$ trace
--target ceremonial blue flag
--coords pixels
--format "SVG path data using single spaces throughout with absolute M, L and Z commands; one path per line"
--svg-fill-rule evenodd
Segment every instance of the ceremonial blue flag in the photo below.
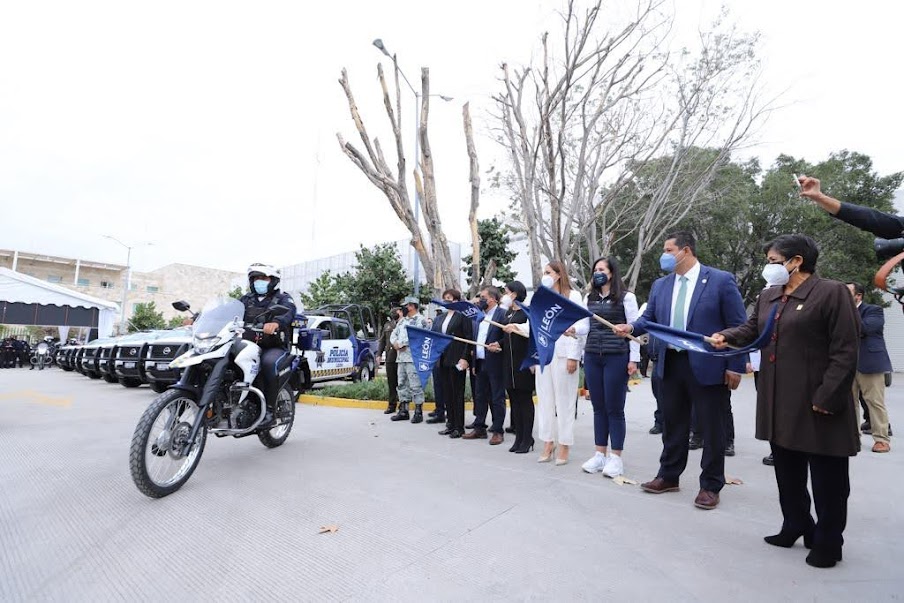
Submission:
M 460 312 L 465 316 L 472 319 L 475 325 L 484 319 L 485 314 L 479 307 L 472 303 L 467 301 L 461 301 L 447 302 L 435 299 L 433 299 L 432 302 L 445 308 Z
M 418 374 L 423 387 L 425 387 L 434 366 L 443 352 L 454 340 L 452 336 L 411 326 L 407 326 L 408 339 L 415 370 Z
M 533 295 L 528 312 L 530 320 L 530 333 L 536 347 L 538 363 L 541 367 L 549 364 L 553 358 L 555 342 L 562 334 L 566 330 L 579 320 L 593 315 L 590 311 L 546 287 L 540 286 Z
M 735 349 L 715 350 L 705 342 L 705 335 L 681 330 L 655 323 L 646 323 L 645 328 L 648 333 L 674 347 L 715 357 L 730 357 L 749 353 L 763 347 L 769 342 L 774 328 L 775 318 L 778 307 L 776 304 L 771 311 L 761 333 L 756 340 L 743 348 Z
M 528 346 L 527 353 L 520 367 L 521 371 L 528 370 L 531 366 L 539 365 L 539 358 L 536 346 L 533 337 L 528 337 Z

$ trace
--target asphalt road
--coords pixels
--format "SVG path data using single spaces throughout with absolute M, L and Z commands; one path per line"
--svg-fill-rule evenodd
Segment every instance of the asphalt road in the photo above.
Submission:
M 817 570 L 804 564 L 805 548 L 779 549 L 765 545 L 761 538 L 778 530 L 781 520 L 772 470 L 760 463 L 768 445 L 753 439 L 754 392 L 749 378 L 734 396 L 738 455 L 727 462 L 727 473 L 745 483 L 726 487 L 718 510 L 704 512 L 693 507 L 700 452 L 693 452 L 679 493 L 656 496 L 579 469 L 592 450 L 592 417 L 589 402 L 581 402 L 572 462 L 563 466 L 536 463 L 537 453 L 516 455 L 482 441 L 451 440 L 437 435 L 434 426 L 391 423 L 380 411 L 299 406 L 294 432 L 283 447 L 268 451 L 255 438 L 210 440 L 197 471 L 183 489 L 160 501 L 146 498 L 133 486 L 128 469 L 129 442 L 136 422 L 153 395 L 147 388 L 131 390 L 56 370 L 0 370 L 0 601 L 215 600 L 299 600 L 438 601 L 467 599 L 736 601 L 877 600 L 901 598 L 904 582 L 901 576 L 904 447 L 881 456 L 866 451 L 851 461 L 852 491 L 843 562 L 831 570 Z M 647 434 L 654 402 L 646 382 L 628 395 L 627 476 L 641 482 L 655 476 L 660 439 Z M 903 422 L 901 385 L 888 391 L 892 422 Z M 318 534 L 322 526 L 337 526 L 337 531 Z

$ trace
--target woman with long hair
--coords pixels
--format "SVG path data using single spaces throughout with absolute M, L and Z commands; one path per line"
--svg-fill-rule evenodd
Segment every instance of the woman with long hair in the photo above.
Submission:
M 556 466 L 567 464 L 569 457 L 569 449 L 574 443 L 574 428 L 579 377 L 578 367 L 582 352 L 582 338 L 573 335 L 560 337 L 555 343 L 552 361 L 543 370 L 536 373 L 538 436 L 545 446 L 537 462 L 549 462 L 559 446 L 555 461 Z M 578 305 L 583 302 L 579 292 L 571 288 L 569 277 L 564 263 L 553 259 L 544 267 L 542 284 Z
M 595 454 L 581 466 L 586 473 L 602 472 L 607 477 L 616 477 L 624 473 L 622 457 L 626 432 L 626 424 L 624 412 L 629 376 L 635 372 L 640 358 L 639 343 L 626 341 L 600 322 L 587 318 L 576 326 L 577 335 L 587 333 L 584 351 L 585 383 L 590 392 L 594 415 Z M 586 306 L 591 312 L 613 324 L 627 324 L 639 318 L 637 299 L 634 294 L 627 290 L 621 276 L 617 260 L 612 256 L 594 261 Z

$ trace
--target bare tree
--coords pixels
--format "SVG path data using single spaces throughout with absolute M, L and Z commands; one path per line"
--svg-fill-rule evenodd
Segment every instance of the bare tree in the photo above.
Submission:
M 476 277 L 480 274 L 480 239 L 478 229 L 477 211 L 479 206 L 480 192 L 480 183 L 479 164 L 473 136 L 473 131 L 469 103 L 465 103 L 462 108 L 463 120 L 467 151 L 469 159 L 469 179 L 471 187 L 471 199 L 469 215 L 469 223 L 472 241 L 472 273 L 473 277 L 468 297 L 472 298 L 477 294 L 482 283 L 486 282 L 485 278 L 479 282 Z
M 400 119 L 401 107 L 400 73 L 396 59 L 393 57 L 395 75 L 394 104 L 380 63 L 377 68 L 378 77 L 382 90 L 385 110 L 395 139 L 396 163 L 395 171 L 389 166 L 379 140 L 369 135 L 354 98 L 346 70 L 342 70 L 340 83 L 347 99 L 351 116 L 364 148 L 364 153 L 337 133 L 337 137 L 342 150 L 370 181 L 383 192 L 395 213 L 411 234 L 411 242 L 427 275 L 431 275 L 434 290 L 458 286 L 457 270 L 452 265 L 448 244 L 439 217 L 432 151 L 427 130 L 429 111 L 429 70 L 422 69 L 421 86 L 422 90 L 418 135 L 421 148 L 420 159 L 421 170 L 414 169 L 415 183 L 429 240 L 429 247 L 419 223 L 415 218 L 406 182 L 406 164 Z
M 702 34 L 699 53 L 669 53 L 668 43 L 672 20 L 662 0 L 639 0 L 627 24 L 605 32 L 603 0 L 579 15 L 572 0 L 562 14 L 562 34 L 558 51 L 547 33 L 542 36 L 541 64 L 517 69 L 502 64 L 502 91 L 497 95 L 496 138 L 506 149 L 512 166 L 508 181 L 529 243 L 534 283 L 539 280 L 540 255 L 582 265 L 609 251 L 624 238 L 637 233 L 640 242 L 628 274 L 633 287 L 639 269 L 640 255 L 655 243 L 662 230 L 677 221 L 697 203 L 716 170 L 750 133 L 751 125 L 763 114 L 755 96 L 755 37 L 738 36 L 733 29 L 723 33 L 720 22 L 712 33 Z M 710 164 L 700 165 L 699 147 L 718 148 Z M 693 168 L 695 186 L 678 186 Z

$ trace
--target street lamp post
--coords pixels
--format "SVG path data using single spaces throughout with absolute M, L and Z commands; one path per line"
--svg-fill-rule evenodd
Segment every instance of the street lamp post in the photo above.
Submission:
M 136 245 L 128 245 L 116 238 L 110 235 L 102 235 L 106 238 L 114 241 L 127 249 L 127 255 L 126 276 L 121 301 L 120 335 L 125 334 L 126 330 L 126 325 L 125 320 L 127 296 L 131 285 L 131 267 L 130 260 L 132 248 L 152 245 L 152 243 L 147 242 Z
M 373 45 L 383 54 L 393 60 L 394 66 L 401 75 L 406 84 L 415 96 L 414 113 L 414 130 L 415 138 L 414 151 L 415 171 L 419 166 L 419 108 L 421 95 L 413 86 L 398 65 L 396 57 L 390 54 L 383 43 L 382 39 L 378 38 L 373 41 Z M 414 286 L 414 296 L 419 297 L 420 284 L 419 279 L 420 260 L 415 250 L 412 251 L 414 258 L 413 274 Z M 419 195 L 416 184 L 414 190 L 415 197 L 414 208 L 415 223 L 419 225 L 420 206 Z M 437 94 L 431 94 L 430 97 L 437 97 L 447 102 L 452 101 L 453 97 Z

